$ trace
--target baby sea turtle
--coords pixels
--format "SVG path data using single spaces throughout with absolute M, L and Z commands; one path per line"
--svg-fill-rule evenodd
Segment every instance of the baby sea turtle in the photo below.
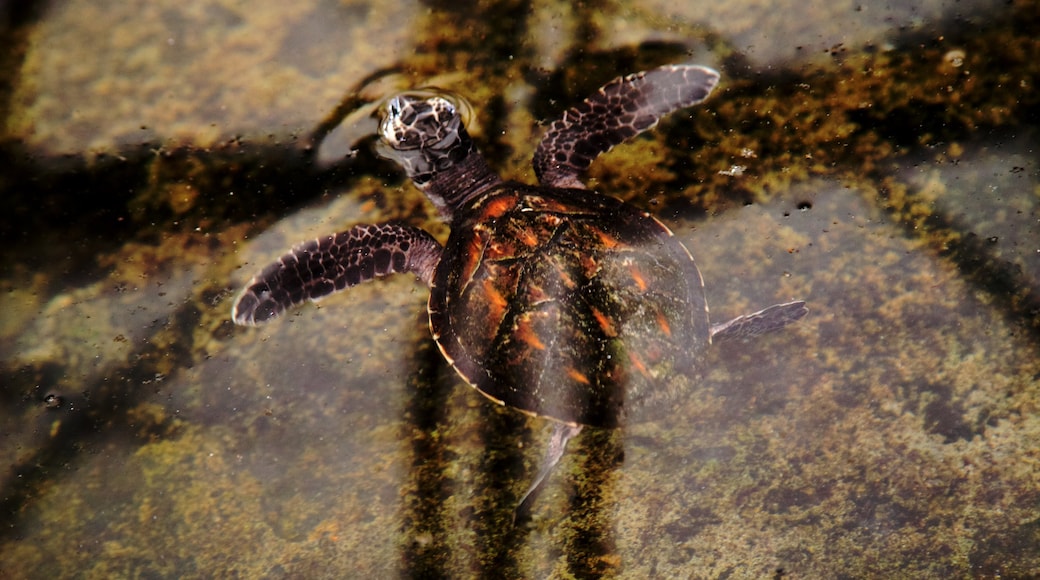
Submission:
M 252 278 L 233 306 L 233 321 L 247 325 L 262 323 L 307 300 L 314 300 L 377 277 L 410 271 L 431 287 L 428 308 L 431 332 L 445 358 L 463 378 L 491 400 L 555 422 L 545 461 L 520 503 L 520 510 L 560 459 L 566 444 L 585 425 L 612 429 L 624 421 L 626 405 L 651 390 L 665 388 L 670 376 L 695 372 L 702 350 L 714 340 L 753 336 L 781 328 L 806 314 L 804 301 L 781 304 L 720 324 L 710 325 L 701 276 L 688 251 L 663 224 L 638 208 L 586 189 L 578 177 L 600 153 L 654 126 L 664 114 L 702 102 L 715 87 L 720 76 L 713 69 L 692 66 L 666 66 L 613 80 L 551 124 L 532 161 L 540 186 L 502 180 L 479 154 L 454 105 L 445 98 L 424 93 L 403 94 L 388 100 L 380 126 L 380 153 L 396 161 L 449 221 L 452 230 L 443 248 L 428 232 L 402 224 L 358 225 L 346 231 L 303 243 Z

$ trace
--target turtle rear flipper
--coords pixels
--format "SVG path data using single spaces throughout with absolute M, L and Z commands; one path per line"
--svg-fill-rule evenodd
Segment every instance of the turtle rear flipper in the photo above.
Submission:
M 566 423 L 554 423 L 553 428 L 542 464 L 528 489 L 520 499 L 514 513 L 514 524 L 521 523 L 528 519 L 530 512 L 530 507 L 540 492 L 545 481 L 559 463 L 565 451 L 568 441 L 579 434 L 583 426 Z
M 250 281 L 235 301 L 232 312 L 234 322 L 241 325 L 254 325 L 262 323 L 307 300 L 316 301 L 330 294 L 371 279 L 396 273 L 412 272 L 426 283 L 430 283 L 441 253 L 441 246 L 430 234 L 417 228 L 391 224 L 376 225 L 358 225 L 347 231 L 319 238 L 299 245 L 267 267 Z
M 721 342 L 755 337 L 767 333 L 779 330 L 805 316 L 809 312 L 804 301 L 794 301 L 792 302 L 773 305 L 756 312 L 740 316 L 726 322 L 712 325 L 711 330 L 712 340 Z
M 703 66 L 683 65 L 658 68 L 618 78 L 605 85 L 579 105 L 566 111 L 561 118 L 553 122 L 535 152 L 533 164 L 540 183 L 547 186 L 578 188 L 584 187 L 578 177 L 596 157 L 628 139 L 655 126 L 661 117 L 669 113 L 702 102 L 711 92 L 719 81 L 719 73 Z

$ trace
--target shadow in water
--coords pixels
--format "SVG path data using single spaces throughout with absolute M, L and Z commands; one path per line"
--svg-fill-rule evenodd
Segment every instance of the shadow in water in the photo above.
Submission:
M 454 378 L 434 342 L 427 337 L 418 344 L 409 366 L 414 369 L 408 386 L 412 391 L 405 411 L 404 438 L 412 442 L 407 493 L 402 506 L 402 529 L 404 536 L 402 559 L 402 573 L 407 578 L 429 578 L 446 577 L 449 568 L 450 552 L 446 523 L 453 520 L 445 514 L 445 503 L 452 491 L 447 473 L 451 460 L 442 438 L 448 424 L 448 401 L 455 384 Z
M 71 475 L 78 457 L 99 438 L 118 430 L 141 429 L 125 413 L 154 392 L 140 386 L 150 383 L 171 361 L 176 369 L 190 368 L 194 359 L 192 337 L 201 315 L 193 302 L 182 306 L 167 319 L 155 321 L 152 333 L 139 343 L 141 347 L 126 358 L 132 363 L 109 369 L 82 385 L 70 380 L 63 366 L 51 362 L 6 372 L 0 378 L 5 400 L 19 397 L 28 417 L 30 407 L 42 408 L 48 402 L 39 396 L 25 396 L 28 393 L 57 394 L 61 399 L 61 405 L 36 417 L 36 430 L 50 434 L 40 446 L 19 456 L 19 462 L 9 467 L 9 476 L 0 483 L 0 516 L 6 525 L 0 525 L 0 539 L 18 533 L 17 520 L 24 515 L 38 493 L 56 479 Z M 150 427 L 156 436 L 162 436 L 163 425 Z M 138 444 L 148 443 L 148 438 L 138 438 Z
M 480 409 L 479 436 L 483 446 L 474 490 L 478 497 L 472 523 L 477 536 L 478 566 L 482 577 L 491 577 L 501 570 L 505 578 L 522 577 L 517 554 L 529 536 L 530 530 L 522 526 L 513 526 L 513 516 L 519 497 L 517 489 L 524 487 L 532 476 L 525 463 L 523 450 L 531 447 L 533 438 L 527 418 L 519 412 L 484 402 Z
M 622 571 L 622 562 L 618 558 L 613 516 L 615 502 L 624 500 L 618 497 L 616 482 L 624 457 L 624 437 L 621 429 L 586 429 L 579 438 L 580 444 L 575 450 L 580 458 L 580 468 L 573 477 L 573 492 L 570 503 L 565 535 L 567 570 L 577 578 L 590 578 L 613 577 Z

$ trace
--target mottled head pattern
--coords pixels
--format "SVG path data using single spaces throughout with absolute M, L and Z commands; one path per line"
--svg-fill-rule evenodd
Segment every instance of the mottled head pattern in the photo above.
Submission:
M 381 143 L 379 153 L 395 161 L 405 170 L 414 183 L 421 187 L 429 183 L 437 173 L 449 170 L 472 153 L 474 145 L 463 125 L 462 119 L 455 105 L 443 97 L 413 94 L 403 94 L 390 99 L 387 103 L 380 126 Z
M 377 147 L 378 154 L 394 161 L 404 169 L 415 185 L 421 189 L 439 210 L 444 220 L 451 222 L 456 211 L 466 207 L 474 199 L 501 183 L 501 179 L 488 165 L 479 153 L 464 126 L 465 100 L 453 101 L 431 91 L 400 94 L 386 102 L 380 127 L 380 141 Z

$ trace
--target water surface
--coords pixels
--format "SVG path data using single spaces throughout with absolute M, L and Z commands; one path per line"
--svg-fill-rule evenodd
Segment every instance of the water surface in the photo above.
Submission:
M 815 3 L 797 10 L 773 4 L 567 3 L 481 2 L 457 9 L 440 2 L 155 3 L 69 1 L 11 9 L 4 36 L 16 50 L 3 57 L 3 246 L 0 276 L 0 575 L 7 577 L 568 577 L 721 577 L 1024 576 L 1040 572 L 1040 418 L 1040 170 L 1037 165 L 1037 3 L 927 3 L 911 8 Z M 230 323 L 231 298 L 253 273 L 299 241 L 364 222 L 398 220 L 447 236 L 433 209 L 396 169 L 370 152 L 371 103 L 397 88 L 435 86 L 464 96 L 475 107 L 471 130 L 502 175 L 531 182 L 530 156 L 545 123 L 613 76 L 671 62 L 699 62 L 722 70 L 722 86 L 706 104 L 668 117 L 654 132 L 603 157 L 590 171 L 591 186 L 650 210 L 672 228 L 700 264 L 715 321 L 777 302 L 805 298 L 811 315 L 783 333 L 711 349 L 703 382 L 669 409 L 615 431 L 588 430 L 576 439 L 524 527 L 509 526 L 513 506 L 539 462 L 549 425 L 492 404 L 461 382 L 443 362 L 425 327 L 426 288 L 406 276 L 361 286 L 254 330 Z

